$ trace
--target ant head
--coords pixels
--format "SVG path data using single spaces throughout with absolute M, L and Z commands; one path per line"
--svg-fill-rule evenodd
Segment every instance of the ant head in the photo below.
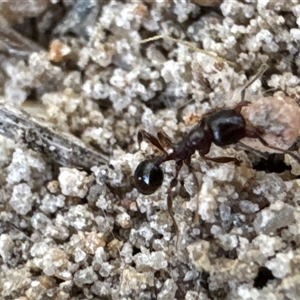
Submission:
M 134 176 L 135 185 L 139 192 L 146 195 L 154 193 L 162 184 L 164 175 L 162 170 L 158 165 L 154 163 L 154 160 L 145 160 L 140 163 L 137 167 L 135 171 Z

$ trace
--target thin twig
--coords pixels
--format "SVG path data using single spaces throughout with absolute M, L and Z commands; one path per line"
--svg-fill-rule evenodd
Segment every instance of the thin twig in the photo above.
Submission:
M 59 132 L 50 126 L 50 124 L 44 121 L 32 117 L 23 111 L 13 108 L 0 102 L 0 134 L 5 136 L 13 140 L 17 143 L 21 145 L 43 154 L 54 161 L 58 164 L 63 166 L 81 168 L 88 170 L 93 166 L 100 164 L 105 164 L 108 160 L 106 156 L 88 147 L 81 141 L 70 134 Z
M 217 60 L 223 62 L 225 62 L 232 66 L 236 66 L 236 64 L 235 63 L 225 59 L 212 52 L 207 51 L 202 49 L 200 49 L 193 44 L 193 43 L 185 41 L 171 37 L 167 35 L 157 35 L 143 40 L 139 43 L 146 43 L 152 41 L 158 40 L 159 39 L 163 39 L 178 43 L 182 44 L 194 51 L 200 52 Z

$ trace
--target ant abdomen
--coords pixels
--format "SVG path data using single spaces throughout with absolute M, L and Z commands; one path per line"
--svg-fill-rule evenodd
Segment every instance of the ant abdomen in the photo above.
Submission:
M 162 184 L 164 177 L 164 176 L 163 172 L 161 168 L 155 164 L 153 160 L 143 160 L 137 167 L 135 171 L 134 176 L 135 185 L 138 191 L 143 194 L 146 195 L 153 194 Z

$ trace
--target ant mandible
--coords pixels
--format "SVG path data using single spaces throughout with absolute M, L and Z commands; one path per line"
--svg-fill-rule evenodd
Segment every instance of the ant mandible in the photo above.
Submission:
M 191 156 L 197 151 L 203 159 L 219 163 L 225 163 L 237 160 L 233 157 L 210 157 L 206 156 L 210 149 L 212 143 L 220 147 L 231 145 L 236 143 L 245 137 L 257 139 L 265 146 L 278 151 L 289 154 L 300 164 L 300 160 L 295 154 L 290 151 L 281 149 L 270 145 L 262 138 L 262 133 L 259 129 L 247 124 L 241 113 L 242 108 L 250 104 L 250 102 L 244 100 L 245 96 L 245 90 L 266 71 L 267 67 L 264 63 L 253 79 L 244 86 L 241 91 L 241 102 L 234 107 L 227 109 L 213 110 L 205 114 L 198 123 L 181 141 L 176 144 L 172 143 L 171 139 L 164 131 L 159 131 L 156 137 L 144 130 L 139 130 L 137 138 L 139 145 L 145 139 L 164 153 L 160 156 L 157 156 L 152 159 L 148 159 L 141 162 L 137 167 L 134 174 L 135 185 L 138 191 L 145 195 L 153 194 L 162 184 L 164 175 L 160 165 L 166 161 L 175 160 L 175 174 L 169 185 L 167 192 L 167 207 L 175 228 L 176 235 L 178 232 L 178 227 L 172 209 L 172 204 L 171 189 L 177 185 L 179 172 L 183 164 L 187 165 L 192 173 L 191 162 Z M 172 150 L 167 152 L 162 145 L 166 145 Z M 198 216 L 198 208 L 195 215 Z

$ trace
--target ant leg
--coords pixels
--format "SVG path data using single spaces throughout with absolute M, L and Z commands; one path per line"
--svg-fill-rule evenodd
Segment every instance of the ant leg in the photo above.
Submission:
M 245 137 L 254 138 L 258 139 L 263 145 L 271 149 L 273 149 L 289 155 L 292 157 L 300 164 L 300 158 L 291 151 L 282 149 L 280 148 L 269 145 L 267 141 L 262 138 L 260 133 L 256 130 L 254 129 L 250 129 L 252 130 L 246 130 L 246 134 Z
M 241 102 L 237 104 L 234 108 L 235 112 L 240 115 L 241 113 L 242 108 L 249 105 L 251 102 L 249 101 L 241 101 Z
M 247 88 L 253 84 L 253 82 L 255 82 L 258 78 L 262 76 L 268 68 L 267 64 L 265 63 L 263 63 L 256 74 L 249 82 L 245 84 L 241 91 L 241 102 L 243 102 L 245 98 L 245 92 Z
M 188 166 L 190 174 L 191 173 L 192 173 L 195 184 L 196 182 L 196 187 L 198 192 L 200 191 L 200 187 L 198 179 L 195 172 L 194 171 L 192 166 L 191 165 L 191 156 L 190 156 L 184 161 L 187 166 Z M 199 201 L 196 201 L 196 209 L 194 218 L 194 222 L 195 224 L 199 224 Z
M 199 202 L 197 198 L 196 205 L 196 210 L 194 218 L 194 222 L 195 224 L 199 224 Z M 190 172 L 192 173 L 194 181 L 196 184 L 197 191 L 200 192 L 200 187 L 198 179 L 195 173 L 192 168 L 191 166 L 190 168 Z
M 179 230 L 173 213 L 172 206 L 172 195 L 171 197 L 172 188 L 176 186 L 178 182 L 178 175 L 181 168 L 183 164 L 183 161 L 180 161 L 176 162 L 176 168 L 175 175 L 171 181 L 167 191 L 167 206 L 169 214 L 173 222 L 175 230 L 175 234 L 177 235 L 177 239 L 176 246 L 178 242 L 178 240 Z
M 174 38 L 170 36 L 166 35 L 157 35 L 141 41 L 140 42 L 141 44 L 160 39 L 164 39 L 170 41 L 181 44 L 186 46 L 193 51 L 201 52 L 202 53 L 213 58 L 218 61 L 223 62 L 225 62 L 232 66 L 236 66 L 236 64 L 223 58 L 212 52 L 206 51 L 195 46 L 193 43 L 189 42 Z
M 139 148 L 141 144 L 141 143 L 144 139 L 146 140 L 159 149 L 163 152 L 166 153 L 166 152 L 156 137 L 142 129 L 138 131 L 137 140 L 138 138 Z
M 206 160 L 208 160 L 219 163 L 224 163 L 233 162 L 231 161 L 236 162 L 240 162 L 234 157 L 208 157 L 204 155 L 201 155 L 202 158 Z
M 174 144 L 172 142 L 170 137 L 162 130 L 158 131 L 157 135 L 158 141 L 159 139 L 160 144 L 164 145 L 169 148 L 173 148 L 174 146 Z

